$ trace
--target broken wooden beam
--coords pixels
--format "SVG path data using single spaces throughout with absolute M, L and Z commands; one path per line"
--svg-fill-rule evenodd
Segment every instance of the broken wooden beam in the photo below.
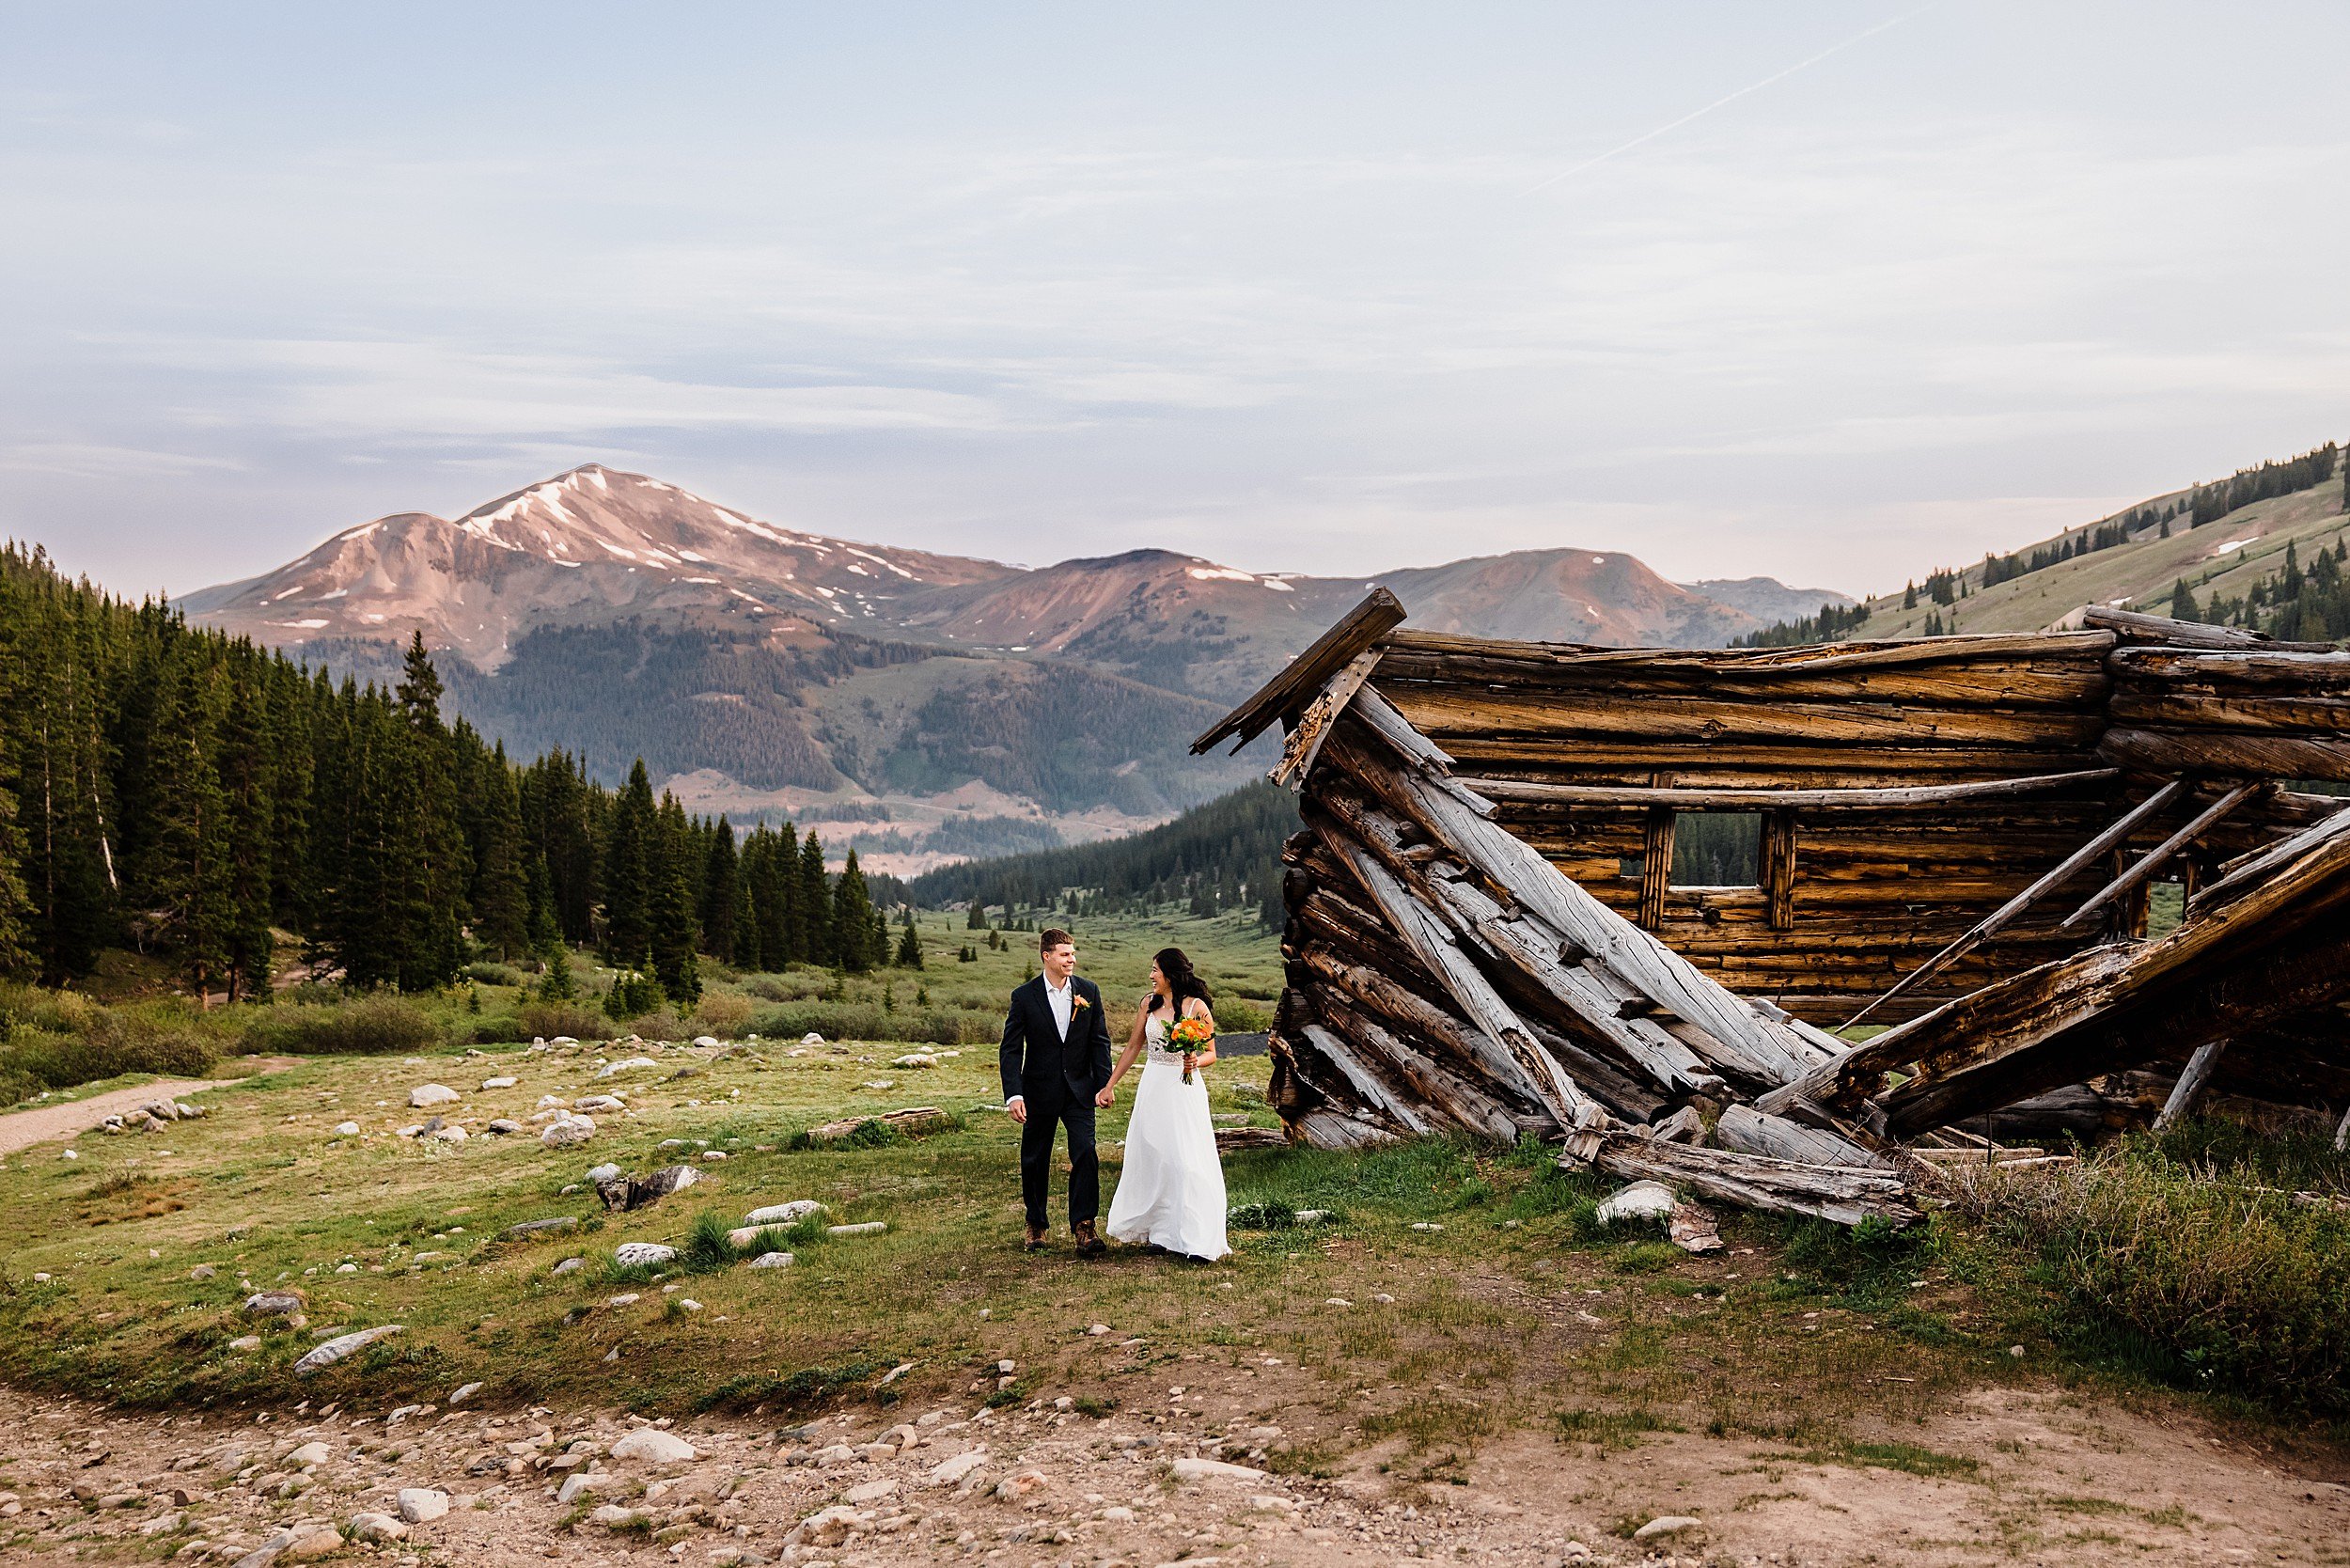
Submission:
M 1387 588 L 1378 588 L 1242 704 L 1196 739 L 1189 750 L 1200 755 L 1227 737 L 1238 736 L 1235 752 L 1279 719 L 1302 710 L 1331 679 L 1406 618 L 1402 605 Z
M 1881 810 L 2017 798 L 2092 789 L 2122 777 L 2117 768 L 2094 768 L 2056 774 L 1945 785 L 1835 789 L 1720 789 L 1693 787 L 1577 786 L 1461 775 L 1460 783 L 1492 801 L 1596 807 L 1664 807 L 1681 810 Z
M 2147 880 L 2175 854 L 2196 840 L 2261 789 L 2262 785 L 2248 783 L 2234 786 L 2094 895 L 2060 923 L 2059 930 L 2070 930 Z

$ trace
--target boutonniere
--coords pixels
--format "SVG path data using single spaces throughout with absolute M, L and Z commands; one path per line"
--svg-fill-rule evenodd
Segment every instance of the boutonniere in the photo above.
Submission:
M 1081 994 L 1073 994 L 1073 1012 L 1084 1011 L 1090 1005 L 1087 997 Z

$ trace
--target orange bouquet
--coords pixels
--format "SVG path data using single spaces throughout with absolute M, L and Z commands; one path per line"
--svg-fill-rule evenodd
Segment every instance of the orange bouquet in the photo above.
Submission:
M 1214 1027 L 1207 1018 L 1183 1017 L 1170 1027 L 1167 1037 L 1170 1044 L 1183 1055 L 1183 1061 L 1182 1081 L 1188 1085 L 1192 1080 L 1194 1067 L 1213 1064 L 1215 1058 Z

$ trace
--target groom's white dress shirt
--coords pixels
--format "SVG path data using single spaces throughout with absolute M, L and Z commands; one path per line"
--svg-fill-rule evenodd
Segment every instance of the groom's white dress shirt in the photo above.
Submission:
M 1064 1042 L 1069 1035 L 1073 1010 L 1073 973 L 1072 980 L 1057 986 L 1047 978 L 1043 979 L 1048 1002 L 1058 1030 Z M 1021 1101 L 1024 1097 L 1015 1096 L 1006 1102 L 1007 1105 Z

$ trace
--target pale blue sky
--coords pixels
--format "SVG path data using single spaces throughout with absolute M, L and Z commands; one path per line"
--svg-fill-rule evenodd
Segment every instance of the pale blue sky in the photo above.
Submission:
M 1761 572 L 1860 591 L 2042 534 L 2122 501 L 2349 433 L 2350 8 L 2335 4 L 1857 4 L 1016 6 L 237 5 L 0 6 L 0 527 L 125 590 L 184 589 L 265 569 L 346 525 L 392 510 L 454 511 L 587 459 L 639 469 L 794 526 L 1031 562 L 1160 543 L 1261 570 L 1351 572 L 1547 543 L 1632 550 L 1677 578 Z

